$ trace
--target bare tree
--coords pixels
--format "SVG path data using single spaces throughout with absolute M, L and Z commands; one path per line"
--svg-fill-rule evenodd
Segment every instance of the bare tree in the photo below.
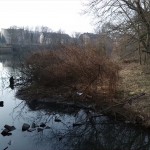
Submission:
M 119 34 L 127 34 L 139 43 L 140 43 L 143 49 L 142 52 L 146 52 L 148 55 L 150 52 L 150 1 L 148 0 L 89 0 L 87 4 L 88 7 L 87 12 L 94 14 L 96 26 L 97 25 L 100 29 L 104 23 L 110 23 L 114 26 L 111 26 L 112 31 L 117 30 Z

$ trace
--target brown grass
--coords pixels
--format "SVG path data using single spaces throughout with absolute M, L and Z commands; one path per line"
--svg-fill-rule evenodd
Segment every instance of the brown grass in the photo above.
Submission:
M 118 75 L 119 68 L 115 63 L 111 62 L 108 58 L 98 55 L 98 53 L 93 49 L 82 49 L 74 46 L 66 47 L 63 46 L 60 50 L 39 52 L 34 54 L 30 57 L 28 59 L 26 62 L 24 71 L 27 76 L 30 82 L 35 83 L 39 85 L 54 88 L 64 87 L 68 87 L 71 89 L 75 89 L 78 91 L 86 91 L 90 92 L 93 91 L 101 93 L 110 95 L 114 95 L 117 89 Z
M 143 120 L 143 125 L 148 126 L 150 126 L 150 88 L 150 66 L 148 65 L 140 65 L 137 63 L 135 63 L 131 62 L 133 63 L 128 63 L 122 64 L 122 68 L 123 68 L 120 72 L 120 76 L 122 79 L 121 85 L 120 88 L 121 89 L 124 91 L 124 97 L 130 97 L 141 94 L 141 93 L 145 93 L 145 95 L 141 97 L 134 100 L 131 105 L 125 105 L 127 106 L 127 110 L 128 112 L 132 112 L 132 114 L 136 113 L 138 117 L 139 116 L 142 116 Z

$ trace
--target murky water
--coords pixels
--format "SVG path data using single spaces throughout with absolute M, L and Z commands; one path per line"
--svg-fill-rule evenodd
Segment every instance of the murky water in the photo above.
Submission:
M 25 101 L 17 99 L 15 96 L 17 89 L 11 89 L 9 86 L 9 78 L 12 74 L 16 79 L 19 74 L 12 56 L 0 56 L 0 101 L 4 101 L 4 107 L 0 107 L 0 127 L 1 133 L 4 128 L 5 124 L 16 126 L 16 130 L 12 131 L 12 135 L 8 136 L 2 136 L 0 133 L 0 150 L 7 148 L 9 150 L 73 150 L 126 150 L 133 149 L 150 150 L 150 131 L 142 129 L 129 124 L 124 123 L 115 121 L 105 116 L 94 117 L 90 118 L 88 112 L 84 110 L 78 110 L 74 111 L 69 108 L 64 108 L 60 109 L 48 106 L 49 107 L 40 106 L 32 104 L 27 104 Z M 42 123 L 46 124 L 48 129 L 44 128 L 43 127 L 43 131 L 38 132 L 38 129 L 31 132 L 26 131 L 22 132 L 22 127 L 23 123 L 27 123 L 31 125 L 34 121 L 38 126 Z M 95 115 L 90 112 L 90 114 Z

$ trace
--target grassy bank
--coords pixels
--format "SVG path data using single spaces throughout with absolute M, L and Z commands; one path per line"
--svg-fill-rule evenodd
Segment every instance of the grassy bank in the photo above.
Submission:
M 143 95 L 132 100 L 132 101 L 130 104 L 128 103 L 123 107 L 126 108 L 128 112 L 133 113 L 140 117 L 139 119 L 141 120 L 143 125 L 146 126 L 150 126 L 150 66 L 148 65 L 140 65 L 137 63 L 126 63 L 121 65 L 123 69 L 120 71 L 121 83 L 120 88 L 124 91 L 123 96 L 126 97 L 134 97 L 143 93 Z

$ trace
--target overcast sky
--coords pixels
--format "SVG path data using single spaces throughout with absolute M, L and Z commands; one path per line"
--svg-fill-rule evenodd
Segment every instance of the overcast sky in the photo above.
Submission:
M 81 15 L 81 13 L 84 8 L 82 5 L 82 3 L 87 0 L 0 0 L 0 28 L 7 28 L 13 25 L 19 26 L 28 26 L 32 27 L 39 26 L 47 26 L 51 28 L 52 30 L 57 31 L 60 29 L 69 34 L 73 33 L 74 32 L 93 32 L 94 27 L 91 25 L 91 21 L 92 21 L 91 17 L 85 15 Z

